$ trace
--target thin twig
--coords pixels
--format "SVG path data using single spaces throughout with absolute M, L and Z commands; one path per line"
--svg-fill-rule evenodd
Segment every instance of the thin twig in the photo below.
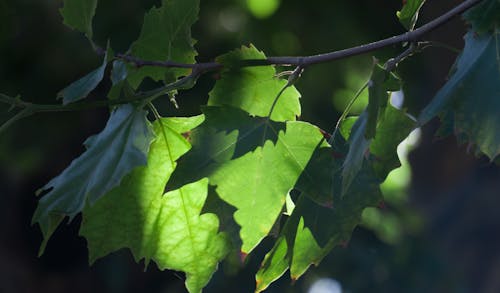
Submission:
M 286 57 L 282 56 L 278 57 L 268 57 L 265 59 L 255 59 L 241 60 L 236 66 L 242 67 L 272 65 L 297 66 L 305 67 L 316 64 L 330 62 L 336 60 L 367 53 L 386 47 L 401 43 L 414 43 L 420 41 L 425 35 L 450 21 L 454 17 L 462 13 L 483 0 L 467 0 L 447 12 L 439 17 L 416 29 L 402 34 L 374 42 L 337 51 L 316 55 L 308 56 Z M 127 55 L 118 55 L 118 57 L 139 67 L 144 66 L 153 66 L 179 68 L 197 68 L 204 69 L 205 71 L 222 69 L 223 65 L 216 62 L 212 62 L 192 64 L 187 64 L 169 61 L 148 61 Z
M 193 70 L 191 74 L 173 83 L 145 93 L 139 93 L 131 97 L 122 99 L 97 101 L 91 102 L 84 101 L 66 105 L 56 104 L 34 104 L 23 101 L 17 98 L 13 98 L 0 93 L 0 102 L 11 105 L 13 108 L 30 109 L 30 113 L 43 112 L 50 112 L 71 111 L 89 109 L 116 105 L 146 100 L 148 102 L 157 97 L 183 84 L 188 84 L 194 80 L 203 73 L 210 71 L 221 69 L 223 65 L 216 62 L 211 62 L 191 64 L 187 64 L 170 61 L 150 61 L 144 60 L 128 55 L 120 54 L 116 57 L 132 64 L 138 67 L 147 66 L 155 66 L 173 68 L 190 68 Z M 467 0 L 434 20 L 412 31 L 371 43 L 358 46 L 338 51 L 317 55 L 298 57 L 270 57 L 263 59 L 242 60 L 236 65 L 241 67 L 250 66 L 277 65 L 296 66 L 303 68 L 315 64 L 328 62 L 366 53 L 396 44 L 405 42 L 414 43 L 420 40 L 426 34 L 445 24 L 455 16 L 462 13 L 468 9 L 482 1 L 483 0 Z

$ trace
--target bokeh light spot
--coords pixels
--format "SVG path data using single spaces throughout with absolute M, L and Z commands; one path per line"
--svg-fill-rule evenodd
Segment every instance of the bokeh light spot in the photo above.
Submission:
M 254 16 L 261 19 L 270 17 L 279 7 L 280 5 L 280 0 L 247 0 L 246 2 L 249 10 Z

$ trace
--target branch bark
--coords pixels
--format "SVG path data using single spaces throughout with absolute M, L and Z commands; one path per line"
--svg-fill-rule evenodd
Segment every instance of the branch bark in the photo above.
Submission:
M 317 55 L 288 57 L 283 56 L 275 57 L 269 57 L 265 59 L 254 59 L 242 60 L 238 65 L 242 67 L 251 66 L 279 65 L 290 66 L 301 66 L 302 68 L 316 64 L 330 62 L 336 60 L 367 53 L 386 47 L 405 42 L 413 43 L 421 40 L 425 35 L 450 21 L 454 17 L 464 12 L 483 0 L 466 0 L 460 4 L 439 17 L 416 29 L 402 34 L 384 39 L 378 41 L 341 50 Z M 138 67 L 149 66 L 187 68 L 196 68 L 202 71 L 219 70 L 224 66 L 216 62 L 212 62 L 192 64 L 186 64 L 169 61 L 147 61 L 128 55 L 118 55 L 117 57 L 123 60 L 131 63 Z
M 191 64 L 187 64 L 170 61 L 149 61 L 128 55 L 118 54 L 116 58 L 133 64 L 138 67 L 147 66 L 153 66 L 173 68 L 192 68 L 193 70 L 191 74 L 173 83 L 147 93 L 138 93 L 132 97 L 126 99 L 116 100 L 107 100 L 91 102 L 78 102 L 67 105 L 55 104 L 34 104 L 10 97 L 0 93 L 0 102 L 11 105 L 12 108 L 19 108 L 22 110 L 12 119 L 17 120 L 23 117 L 39 112 L 48 112 L 71 111 L 115 105 L 146 100 L 150 100 L 152 96 L 157 96 L 169 89 L 189 81 L 208 71 L 218 70 L 224 67 L 221 63 L 211 62 Z M 317 55 L 292 57 L 269 57 L 266 59 L 243 60 L 237 65 L 242 67 L 249 66 L 279 65 L 290 66 L 296 66 L 301 68 L 320 63 L 324 63 L 357 55 L 363 54 L 396 44 L 405 42 L 414 43 L 421 40 L 423 36 L 448 22 L 454 17 L 462 13 L 483 0 L 467 0 L 430 22 L 414 30 L 395 36 L 374 42 L 350 48 Z

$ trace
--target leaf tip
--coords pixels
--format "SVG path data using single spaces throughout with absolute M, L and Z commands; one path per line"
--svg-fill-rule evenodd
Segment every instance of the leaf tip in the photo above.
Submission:
M 248 255 L 249 254 L 242 251 L 241 250 L 239 254 L 240 260 L 240 262 L 243 264 L 245 261 Z

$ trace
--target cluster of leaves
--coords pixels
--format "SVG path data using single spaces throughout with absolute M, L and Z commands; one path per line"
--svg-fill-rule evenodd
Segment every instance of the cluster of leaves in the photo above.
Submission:
M 278 231 L 274 246 L 266 256 L 256 276 L 256 291 L 261 291 L 289 270 L 292 279 L 297 279 L 313 264 L 317 264 L 337 245 L 347 242 L 354 227 L 359 223 L 363 209 L 379 205 L 382 197 L 379 187 L 390 171 L 399 166 L 396 147 L 414 128 L 438 115 L 443 118 L 444 132 L 455 131 L 463 141 L 478 146 L 478 151 L 494 160 L 500 152 L 499 116 L 500 68 L 498 30 L 499 1 L 486 1 L 465 16 L 475 30 L 466 34 L 464 51 L 458 58 L 450 79 L 416 121 L 389 103 L 390 93 L 401 90 L 400 79 L 375 63 L 368 86 L 370 103 L 361 115 L 344 121 L 339 130 L 330 135 L 313 124 L 297 120 L 301 113 L 300 94 L 289 82 L 274 77 L 276 73 L 274 66 L 241 66 L 241 60 L 266 59 L 265 55 L 253 46 L 245 46 L 218 57 L 216 61 L 223 65 L 220 76 L 210 93 L 207 105 L 202 107 L 202 114 L 194 117 L 160 117 L 150 103 L 156 98 L 194 85 L 195 78 L 188 69 L 153 66 L 137 67 L 116 56 L 108 44 L 102 65 L 61 91 L 62 104 L 70 104 L 85 98 L 104 78 L 106 67 L 112 66 L 109 99 L 126 99 L 132 101 L 112 108 L 109 120 L 102 132 L 85 140 L 86 151 L 38 192 L 43 193 L 32 221 L 39 224 L 44 236 L 41 252 L 57 226 L 67 217 L 72 218 L 80 212 L 83 216 L 80 233 L 87 239 L 91 262 L 121 248 L 130 248 L 136 260 L 154 261 L 161 269 L 167 268 L 185 272 L 187 290 L 197 293 L 207 284 L 221 261 L 234 252 L 246 257 L 273 231 Z M 194 64 L 196 53 L 189 28 L 196 22 L 200 0 L 163 0 L 161 6 L 152 8 L 145 16 L 141 34 L 126 54 L 145 60 L 165 60 Z M 65 0 L 61 12 L 65 24 L 84 33 L 92 43 L 92 20 L 98 0 Z M 414 28 L 418 12 L 424 1 L 409 1 L 398 15 L 404 26 L 410 30 Z M 145 78 L 163 82 L 165 86 L 147 93 L 139 91 Z M 147 119 L 148 105 L 157 117 L 152 123 Z

